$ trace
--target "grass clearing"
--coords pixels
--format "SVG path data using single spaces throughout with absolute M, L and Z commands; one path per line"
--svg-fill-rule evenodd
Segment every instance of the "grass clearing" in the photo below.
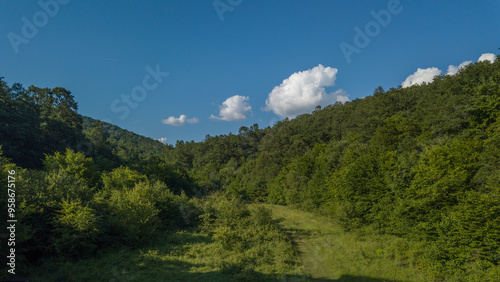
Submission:
M 402 259 L 398 258 L 395 250 L 401 243 L 401 239 L 390 235 L 364 234 L 343 231 L 340 227 L 332 223 L 333 220 L 310 213 L 278 205 L 261 204 L 273 211 L 273 217 L 296 243 L 300 258 L 308 275 L 313 278 L 334 281 L 422 281 L 426 280 L 422 273 L 406 265 Z
M 34 281 L 421 281 L 425 280 L 422 274 L 405 264 L 404 260 L 395 255 L 395 251 L 402 239 L 387 235 L 364 234 L 344 231 L 329 219 L 310 213 L 282 206 L 263 204 L 250 204 L 250 211 L 263 206 L 271 210 L 273 219 L 290 240 L 279 239 L 267 241 L 250 247 L 229 249 L 220 241 L 213 239 L 210 233 L 194 229 L 162 234 L 155 240 L 136 248 L 126 247 L 116 251 L 111 249 L 104 251 L 92 258 L 86 258 L 76 261 L 50 260 L 35 268 L 30 278 Z
M 219 242 L 213 240 L 210 235 L 195 229 L 165 234 L 154 241 L 137 248 L 125 247 L 118 250 L 107 249 L 93 258 L 86 258 L 75 261 L 65 261 L 61 259 L 48 260 L 30 271 L 29 278 L 35 281 L 278 281 L 306 281 L 310 280 L 306 275 L 296 256 L 290 256 L 291 242 L 280 240 L 273 241 L 243 250 L 228 250 Z

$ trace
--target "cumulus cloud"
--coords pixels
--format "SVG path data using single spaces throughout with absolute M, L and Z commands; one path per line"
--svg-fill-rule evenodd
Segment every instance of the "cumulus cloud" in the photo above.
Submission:
M 461 69 L 472 63 L 472 61 L 464 61 L 457 67 L 458 66 L 450 65 L 448 68 L 447 75 L 455 75 Z M 488 61 L 491 63 L 493 63 L 496 59 L 496 58 L 495 54 L 491 53 L 484 53 L 479 57 L 478 62 L 487 61 Z
M 335 103 L 337 101 L 344 102 L 349 101 L 345 91 L 341 90 L 328 94 L 325 89 L 325 87 L 334 85 L 336 79 L 336 75 L 338 71 L 336 68 L 325 67 L 321 64 L 311 69 L 294 73 L 288 78 L 284 80 L 280 85 L 275 87 L 269 95 L 266 101 L 266 107 L 262 110 L 271 111 L 281 116 L 293 118 L 300 114 L 312 111 L 318 105 L 324 106 Z
M 166 137 L 162 137 L 158 139 L 154 139 L 164 144 L 166 144 L 167 140 L 167 138 Z
M 250 112 L 252 108 L 247 101 L 251 100 L 247 97 L 238 95 L 234 95 L 234 96 L 227 98 L 222 104 L 219 108 L 219 116 L 210 115 L 210 118 L 215 119 L 227 121 L 240 121 L 246 119 L 246 115 Z
M 416 84 L 420 84 L 424 82 L 428 83 L 433 81 L 434 76 L 441 74 L 441 70 L 435 67 L 430 67 L 432 68 L 422 69 L 418 68 L 416 72 L 406 78 L 406 80 L 402 83 L 402 87 L 408 87 Z M 471 64 L 473 61 L 463 61 L 458 67 L 454 65 L 448 65 L 447 75 L 453 75 L 457 74 L 459 70 Z M 484 53 L 479 57 L 478 62 L 487 61 L 493 63 L 496 59 L 496 55 L 492 53 Z
M 190 118 L 188 119 L 186 115 L 182 114 L 177 118 L 173 116 L 168 117 L 167 119 L 163 119 L 162 122 L 163 123 L 168 125 L 177 126 L 183 126 L 187 123 L 198 123 L 200 119 L 196 118 Z
M 472 61 L 463 61 L 458 67 L 453 65 L 449 65 L 447 72 L 447 75 L 455 75 L 461 69 L 472 63 Z
M 479 57 L 478 62 L 486 61 L 490 61 L 488 62 L 492 63 L 494 62 L 496 58 L 495 54 L 491 53 L 485 53 L 483 54 Z
M 335 92 L 336 98 L 336 102 L 339 102 L 343 104 L 346 102 L 350 101 L 350 98 L 349 100 L 348 95 L 344 90 L 340 89 Z
M 412 86 L 413 85 L 417 84 L 421 84 L 425 82 L 428 83 L 432 82 L 434 77 L 441 74 L 441 70 L 435 67 L 429 67 L 431 68 L 424 69 L 418 68 L 416 72 L 408 76 L 402 84 L 403 88 Z

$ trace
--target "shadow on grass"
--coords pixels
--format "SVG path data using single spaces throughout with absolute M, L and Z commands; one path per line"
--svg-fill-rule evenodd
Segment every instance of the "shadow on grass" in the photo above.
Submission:
M 284 231 L 287 236 L 296 250 L 297 254 L 302 254 L 304 253 L 298 249 L 299 245 L 302 244 L 308 245 L 304 239 L 310 239 L 311 236 L 313 236 L 313 231 L 306 229 L 296 227 L 298 226 L 286 228 L 284 223 L 285 219 L 283 218 L 277 218 L 273 220 L 274 224 Z M 337 279 L 318 278 L 306 277 L 293 277 L 288 280 L 284 279 L 281 281 L 353 281 L 360 282 L 368 281 L 383 282 L 381 281 L 394 282 L 398 282 L 401 280 L 388 279 L 376 278 L 363 276 L 351 275 L 341 275 L 341 277 Z
M 378 281 L 397 282 L 397 280 L 380 279 L 368 277 L 349 275 L 343 275 L 338 279 L 330 279 L 312 278 L 307 276 L 287 275 L 266 274 L 251 270 L 243 269 L 240 265 L 234 264 L 228 264 L 224 265 L 223 269 L 217 271 L 201 272 L 190 272 L 189 269 L 196 267 L 200 267 L 203 265 L 176 261 L 171 261 L 163 263 L 155 263 L 153 267 L 147 266 L 143 269 L 135 273 L 131 272 L 114 273 L 112 278 L 103 280 L 102 277 L 96 277 L 96 280 L 81 279 L 72 280 L 71 278 L 65 281 L 156 281 L 160 282 L 165 281 L 256 281 L 288 281 L 292 282 L 307 281 Z
M 20 277 L 30 277 L 31 279 L 25 281 L 106 281 L 115 282 L 138 281 L 201 281 L 205 282 L 212 281 L 296 281 L 395 281 L 397 280 L 390 280 L 378 279 L 367 277 L 348 275 L 344 275 L 337 279 L 315 279 L 308 276 L 286 275 L 266 274 L 251 270 L 245 269 L 243 265 L 233 264 L 226 263 L 222 265 L 220 270 L 204 272 L 200 270 L 206 265 L 186 262 L 175 259 L 165 259 L 149 257 L 138 258 L 137 255 L 135 257 L 127 256 L 121 256 L 106 258 L 106 260 L 86 261 L 75 264 L 61 264 L 57 270 L 53 268 L 54 272 L 37 277 L 23 276 Z
M 378 282 L 403 282 L 398 280 L 384 279 L 367 277 L 363 276 L 347 275 L 343 275 L 338 279 L 315 279 L 305 280 L 308 281 L 342 281 L 351 282 L 349 281 L 356 282 L 371 282 L 369 281 Z
M 212 281 L 395 281 L 356 276 L 344 275 L 338 279 L 315 279 L 309 276 L 301 275 L 282 275 L 261 273 L 253 270 L 246 269 L 244 263 L 239 264 L 220 262 L 215 262 L 208 265 L 201 263 L 186 262 L 169 255 L 178 251 L 181 256 L 183 252 L 182 246 L 191 244 L 208 242 L 210 239 L 205 236 L 189 233 L 177 233 L 166 236 L 137 248 L 126 248 L 118 250 L 106 250 L 96 257 L 83 259 L 77 261 L 55 260 L 47 261 L 35 269 L 36 273 L 24 273 L 16 278 L 26 277 L 31 281 L 105 281 L 116 282 L 139 281 L 201 281 L 205 282 Z M 218 266 L 219 270 L 213 271 L 214 264 Z

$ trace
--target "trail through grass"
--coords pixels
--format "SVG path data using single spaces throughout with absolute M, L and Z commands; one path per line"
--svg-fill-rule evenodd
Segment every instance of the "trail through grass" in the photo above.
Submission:
M 415 270 L 401 263 L 394 255 L 394 248 L 400 239 L 389 235 L 362 234 L 345 232 L 338 226 L 332 223 L 331 219 L 324 218 L 310 213 L 282 206 L 264 204 L 273 211 L 273 217 L 294 241 L 305 269 L 312 278 L 332 281 L 423 281 L 424 277 Z

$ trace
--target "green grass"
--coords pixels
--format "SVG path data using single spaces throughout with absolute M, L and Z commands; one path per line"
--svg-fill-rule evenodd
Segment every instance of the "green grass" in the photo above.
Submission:
M 273 212 L 273 217 L 295 242 L 301 260 L 308 275 L 312 278 L 339 281 L 426 281 L 422 273 L 415 269 L 410 267 L 398 253 L 397 249 L 406 244 L 401 239 L 393 236 L 345 232 L 337 225 L 333 224 L 331 219 L 326 218 L 310 213 L 282 206 L 264 204 L 265 207 L 270 208 Z
M 259 206 L 264 206 L 272 210 L 274 220 L 288 239 L 275 239 L 247 248 L 228 249 L 208 234 L 195 229 L 160 234 L 156 240 L 144 243 L 142 247 L 113 249 L 109 248 L 92 258 L 81 259 L 77 261 L 49 260 L 33 269 L 29 276 L 34 281 L 278 281 L 424 281 L 423 274 L 410 267 L 405 258 L 398 255 L 397 249 L 406 246 L 400 239 L 393 236 L 345 232 L 329 219 L 314 214 L 276 205 L 255 204 L 249 206 L 252 210 Z
M 276 263 L 280 258 L 279 248 L 275 251 L 269 249 L 274 246 L 272 245 L 251 249 L 243 253 L 224 249 L 221 245 L 213 241 L 208 234 L 193 230 L 166 234 L 155 241 L 140 248 L 123 248 L 119 250 L 108 250 L 92 258 L 83 259 L 76 261 L 50 260 L 31 270 L 29 277 L 34 281 L 156 281 L 274 281 L 278 280 L 289 281 L 302 281 L 309 280 L 304 275 L 303 269 L 299 264 L 289 263 Z

